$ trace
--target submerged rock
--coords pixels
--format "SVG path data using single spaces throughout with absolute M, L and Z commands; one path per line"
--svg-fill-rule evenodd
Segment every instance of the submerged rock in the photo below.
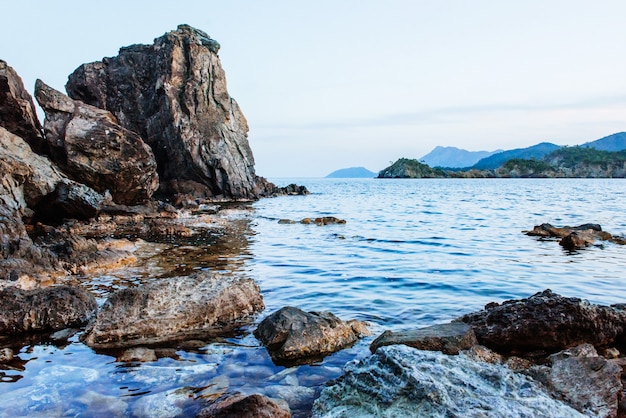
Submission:
M 38 119 L 32 97 L 24 87 L 22 80 L 12 67 L 11 67 L 4 61 L 0 59 L 0 125 L 12 133 L 22 138 L 39 154 L 44 153 L 46 149 L 42 127 Z
M 456 320 L 471 324 L 479 343 L 499 352 L 509 354 L 532 354 L 536 352 L 540 355 L 556 352 L 586 342 L 600 347 L 612 345 L 615 340 L 622 337 L 626 328 L 626 311 L 618 308 L 591 304 L 587 301 L 576 298 L 563 297 L 547 289 L 526 299 L 505 301 L 501 304 L 493 303 L 486 305 L 484 310 L 466 315 Z
M 140 203 L 149 199 L 158 187 L 158 177 L 156 171 L 156 162 L 151 149 L 146 145 L 138 134 L 120 126 L 113 115 L 109 112 L 70 98 L 44 84 L 41 80 L 37 80 L 35 94 L 39 103 L 46 113 L 45 130 L 51 158 L 72 178 L 91 187 L 100 192 L 110 191 L 113 198 L 117 203 L 126 204 Z
M 291 413 L 280 406 L 276 403 L 267 397 L 257 394 L 247 396 L 241 395 L 235 395 L 219 401 L 204 409 L 196 416 L 199 418 L 287 418 L 291 417 Z
M 94 296 L 82 289 L 66 286 L 59 286 L 32 290 L 22 290 L 15 287 L 7 287 L 0 290 L 0 335 L 13 335 L 25 332 L 58 330 L 83 325 L 94 315 L 97 306 Z
M 139 134 L 152 149 L 156 157 L 161 184 L 161 192 L 170 197 L 178 193 L 193 195 L 197 197 L 256 198 L 261 194 L 254 170 L 254 159 L 247 139 L 248 125 L 236 101 L 228 94 L 225 75 L 218 56 L 219 44 L 205 33 L 187 25 L 180 25 L 177 30 L 169 32 L 155 40 L 153 45 L 134 45 L 120 49 L 118 56 L 81 66 L 70 75 L 66 88 L 72 98 L 112 112 L 124 127 Z
M 350 345 L 357 341 L 360 337 L 368 333 L 364 323 L 354 320 L 345 322 L 329 312 L 306 312 L 294 307 L 284 307 L 270 315 L 262 321 L 254 332 L 254 334 L 268 350 L 273 361 L 280 362 L 300 360 L 305 362 L 309 359 L 327 355 Z
M 402 345 L 380 347 L 373 355 L 358 362 L 348 363 L 344 375 L 324 390 L 314 404 L 313 417 L 367 417 L 383 416 L 414 417 L 561 417 L 584 417 L 581 413 L 559 401 L 553 399 L 543 390 L 541 385 L 530 378 L 513 372 L 506 366 L 474 361 L 464 355 L 450 356 L 435 351 L 422 351 Z
M 152 283 L 139 287 L 124 289 L 113 294 L 105 303 L 98 313 L 96 319 L 87 329 L 82 337 L 86 344 L 95 348 L 107 348 L 128 347 L 162 342 L 207 335 L 217 335 L 227 332 L 249 320 L 250 316 L 264 307 L 259 288 L 253 280 L 222 276 L 206 272 L 202 272 L 185 277 L 175 277 L 163 279 L 155 279 Z
M 597 239 L 611 242 L 622 245 L 626 243 L 626 240 L 618 236 L 614 236 L 608 232 L 602 230 L 602 227 L 598 224 L 588 223 L 573 227 L 568 226 L 562 227 L 555 227 L 548 223 L 545 223 L 534 227 L 532 231 L 522 231 L 527 235 L 532 236 L 536 236 L 544 238 L 560 238 L 559 244 L 568 250 L 575 250 L 584 248 L 593 244 Z
M 451 323 L 447 324 L 441 324 L 414 330 L 402 331 L 395 332 L 387 330 L 373 341 L 370 346 L 370 352 L 375 352 L 379 347 L 398 344 L 402 344 L 422 350 L 436 351 L 440 351 L 446 354 L 457 354 L 462 350 L 470 349 L 474 345 L 478 344 L 476 337 L 472 329 L 469 325 L 462 323 Z

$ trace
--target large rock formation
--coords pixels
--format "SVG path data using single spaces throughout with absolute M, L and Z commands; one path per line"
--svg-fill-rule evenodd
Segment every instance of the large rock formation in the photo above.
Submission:
M 15 287 L 9 287 L 0 290 L 0 335 L 10 335 L 30 331 L 48 331 L 79 326 L 88 321 L 95 312 L 97 304 L 94 296 L 82 289 L 65 286 L 31 290 L 22 290 Z
M 364 416 L 433 417 L 579 417 L 585 416 L 565 404 L 551 398 L 543 389 L 541 385 L 528 377 L 514 372 L 506 366 L 486 363 L 473 360 L 464 355 L 450 356 L 438 352 L 422 351 L 402 345 L 380 347 L 375 354 L 358 362 L 349 363 L 345 368 L 345 374 L 332 385 L 324 389 L 319 399 L 314 402 L 313 417 L 360 417 Z
M 24 87 L 22 80 L 16 72 L 4 61 L 0 59 L 0 126 L 5 128 L 10 132 L 22 138 L 35 150 L 39 153 L 43 153 L 46 149 L 43 137 L 44 137 L 41 125 L 37 117 L 32 97 Z
M 535 352 L 539 355 L 555 352 L 584 343 L 589 343 L 599 347 L 606 347 L 622 340 L 626 327 L 626 311 L 618 308 L 591 304 L 587 301 L 576 298 L 567 298 L 554 293 L 549 290 L 545 290 L 526 299 L 505 301 L 501 304 L 490 303 L 481 311 L 465 315 L 460 320 L 471 325 L 480 344 L 502 353 L 527 355 Z
M 236 102 L 227 92 L 225 75 L 217 55 L 220 45 L 205 33 L 186 25 L 180 25 L 176 31 L 170 32 L 155 40 L 153 45 L 137 45 L 121 48 L 117 57 L 105 58 L 101 61 L 82 65 L 70 75 L 66 88 L 70 97 L 112 112 L 124 127 L 138 133 L 152 148 L 157 160 L 162 192 L 169 195 L 177 193 L 191 194 L 197 197 L 254 198 L 262 192 L 257 187 L 253 156 L 247 140 L 248 125 Z
M 51 158 L 72 178 L 102 193 L 108 190 L 116 202 L 123 204 L 135 204 L 149 199 L 158 187 L 158 177 L 156 171 L 156 163 L 152 151 L 142 140 L 139 135 L 120 126 L 113 115 L 109 112 L 70 98 L 44 84 L 40 79 L 36 81 L 35 96 L 47 115 L 44 125 Z
M 105 303 L 99 312 L 96 319 L 88 328 L 83 336 L 84 342 L 95 348 L 107 348 L 126 347 L 222 333 L 230 330 L 248 320 L 250 316 L 264 307 L 258 286 L 250 279 L 239 279 L 204 272 L 185 277 L 176 277 L 156 280 L 152 283 L 140 287 L 123 289 L 112 295 Z

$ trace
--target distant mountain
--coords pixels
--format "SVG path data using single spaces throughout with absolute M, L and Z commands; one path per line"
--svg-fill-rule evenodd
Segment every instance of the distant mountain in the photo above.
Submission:
M 514 159 L 539 159 L 562 147 L 555 144 L 544 142 L 530 147 L 510 150 L 497 153 L 482 159 L 472 166 L 472 168 L 480 170 L 491 169 L 495 169 L 499 167 L 509 160 Z
M 432 167 L 459 168 L 470 167 L 481 160 L 503 150 L 491 151 L 469 151 L 453 147 L 447 147 L 437 146 L 429 153 L 419 159 L 421 161 Z
M 352 167 L 350 168 L 346 168 L 337 170 L 333 172 L 326 176 L 326 178 L 372 178 L 376 177 L 376 173 L 373 172 L 363 167 Z
M 614 152 L 621 151 L 626 149 L 626 132 L 620 132 L 608 136 L 594 141 L 583 144 L 581 147 L 594 148 L 598 150 Z

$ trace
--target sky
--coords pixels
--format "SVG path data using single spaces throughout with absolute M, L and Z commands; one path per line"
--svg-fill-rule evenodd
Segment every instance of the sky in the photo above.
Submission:
M 336 169 L 359 166 L 378 172 L 400 157 L 419 158 L 438 146 L 453 146 L 472 151 L 520 148 L 547 141 L 562 145 L 576 145 L 626 130 L 626 3 L 622 0 L 514 0 L 362 0 L 306 1 L 288 0 L 153 1 L 109 0 L 105 2 L 24 0 L 3 3 L 0 30 L 0 57 L 19 73 L 31 94 L 37 77 L 62 92 L 69 74 L 81 64 L 116 55 L 120 47 L 140 43 L 147 44 L 184 22 L 204 31 L 221 44 L 220 59 L 226 72 L 229 94 L 237 100 L 250 125 L 249 140 L 255 157 L 257 174 L 270 178 L 299 177 L 323 177 Z

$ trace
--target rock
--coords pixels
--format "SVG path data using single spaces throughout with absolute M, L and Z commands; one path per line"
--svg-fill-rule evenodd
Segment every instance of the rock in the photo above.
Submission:
M 35 96 L 46 114 L 44 126 L 51 157 L 70 177 L 102 193 L 108 190 L 116 202 L 122 204 L 134 204 L 146 201 L 158 187 L 158 176 L 156 172 L 156 162 L 150 146 L 146 145 L 138 134 L 120 126 L 114 116 L 109 112 L 70 98 L 44 84 L 41 80 L 37 80 L 35 88 Z
M 590 245 L 595 241 L 592 234 L 585 234 L 577 232 L 571 232 L 571 233 L 562 238 L 559 242 L 559 245 L 563 246 L 565 249 L 572 250 L 581 249 L 586 247 Z
M 253 199 L 261 193 L 254 170 L 254 159 L 247 139 L 248 125 L 236 101 L 228 94 L 225 76 L 218 56 L 219 44 L 205 33 L 187 25 L 180 25 L 177 29 L 154 40 L 154 45 L 137 45 L 121 48 L 118 56 L 81 66 L 70 75 L 66 88 L 70 97 L 112 112 L 124 127 L 139 134 L 152 149 L 156 157 L 161 184 L 160 190 L 164 195 L 191 194 L 197 197 L 221 197 L 229 199 Z
M 91 294 L 84 290 L 68 286 L 60 286 L 26 291 L 11 286 L 0 290 L 0 335 L 13 335 L 25 332 L 57 330 L 82 325 L 92 317 L 97 307 L 95 299 Z
M 238 394 L 219 401 L 204 409 L 196 416 L 199 418 L 291 418 L 291 413 L 281 407 L 276 403 L 267 397 L 257 394 L 246 396 Z
M 567 226 L 563 227 L 555 227 L 548 223 L 545 223 L 534 227 L 532 231 L 524 231 L 525 234 L 531 236 L 550 237 L 563 238 L 571 233 L 575 231 L 584 231 L 589 230 L 597 232 L 602 232 L 602 227 L 598 224 L 592 224 L 590 223 L 584 224 L 574 227 Z
M 337 217 L 319 217 L 315 218 L 303 218 L 300 222 L 300 223 L 305 224 L 315 224 L 319 226 L 329 225 L 336 224 L 345 224 L 346 222 L 345 220 L 336 218 Z
M 526 235 L 533 236 L 538 236 L 544 238 L 561 238 L 559 244 L 568 250 L 575 250 L 584 248 L 594 243 L 596 239 L 610 241 L 617 244 L 624 245 L 626 242 L 623 238 L 616 236 L 602 230 L 602 227 L 598 224 L 587 223 L 574 227 L 567 226 L 563 227 L 555 227 L 547 223 L 536 226 L 530 231 L 523 231 Z
M 618 308 L 591 304 L 587 301 L 576 298 L 567 298 L 554 293 L 548 289 L 526 299 L 505 301 L 501 304 L 493 303 L 486 305 L 484 310 L 466 315 L 456 320 L 471 324 L 479 343 L 501 353 L 521 355 L 528 355 L 534 352 L 542 354 L 555 352 L 587 342 L 596 346 L 608 346 L 623 335 L 626 325 L 626 311 Z
M 12 349 L 8 348 L 1 348 L 0 351 L 0 364 L 10 362 L 14 357 L 14 353 Z
M 107 300 L 98 313 L 95 321 L 87 329 L 81 338 L 90 346 L 96 348 L 113 348 L 152 344 L 183 339 L 191 339 L 207 335 L 219 335 L 245 323 L 251 315 L 264 307 L 259 288 L 253 280 L 222 276 L 206 272 L 201 272 L 185 277 L 175 277 L 155 280 L 151 283 L 140 287 L 123 289 L 115 293 Z
M 620 378 L 622 373 L 621 367 L 611 361 L 598 356 L 593 346 L 588 343 L 550 356 L 552 367 L 548 368 L 541 368 L 544 376 L 533 374 L 536 378 L 546 385 L 555 398 L 560 399 L 587 416 L 598 417 L 616 417 L 619 402 L 623 388 Z
M 313 357 L 319 357 L 335 352 L 356 342 L 362 335 L 362 323 L 354 320 L 345 322 L 329 312 L 306 312 L 294 307 L 284 307 L 268 316 L 262 321 L 254 332 L 256 337 L 268 350 L 274 362 L 281 362 L 299 360 L 306 361 Z
M 35 208 L 38 215 L 37 219 L 41 220 L 59 222 L 65 219 L 74 219 L 85 220 L 93 218 L 100 212 L 102 205 L 107 200 L 104 196 L 87 186 L 70 180 L 63 180 L 58 183 L 55 190 L 44 198 Z
M 440 351 L 446 354 L 456 355 L 462 350 L 470 349 L 474 345 L 478 344 L 476 337 L 471 327 L 464 323 L 449 323 L 412 330 L 395 332 L 387 330 L 373 341 L 370 346 L 370 350 L 373 354 L 379 347 L 398 344 L 402 344 L 422 350 Z
M 22 80 L 12 67 L 11 67 L 4 61 L 0 59 L 0 126 L 19 137 L 23 138 L 30 146 L 40 154 L 45 153 L 46 149 L 44 138 L 43 130 L 37 116 L 32 97 L 24 87 Z
M 580 413 L 545 393 L 541 385 L 527 376 L 515 373 L 506 366 L 474 361 L 462 354 L 451 356 L 432 351 L 421 351 L 403 344 L 379 348 L 372 356 L 357 362 L 351 362 L 345 367 L 344 375 L 322 391 L 321 395 L 314 404 L 312 417 L 350 417 L 373 416 L 429 417 L 584 417 Z
M 117 362 L 150 362 L 157 361 L 157 356 L 154 350 L 144 347 L 134 347 L 126 350 L 120 355 L 116 359 Z

